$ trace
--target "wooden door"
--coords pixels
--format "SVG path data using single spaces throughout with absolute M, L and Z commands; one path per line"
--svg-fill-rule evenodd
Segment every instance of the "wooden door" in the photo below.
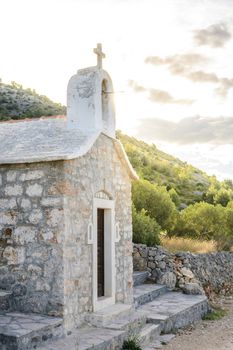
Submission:
M 98 268 L 97 273 L 98 293 L 98 297 L 100 297 L 104 296 L 104 269 L 104 219 L 104 209 L 99 209 L 98 207 L 97 212 L 97 260 Z

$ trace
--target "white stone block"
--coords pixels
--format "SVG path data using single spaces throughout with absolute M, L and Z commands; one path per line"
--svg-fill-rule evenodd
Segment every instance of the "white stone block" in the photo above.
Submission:
M 5 195 L 8 196 L 18 196 L 22 195 L 23 191 L 23 189 L 21 185 L 13 184 L 15 185 L 9 186 L 11 185 L 7 186 L 6 185 L 5 191 Z
M 36 209 L 32 211 L 29 217 L 29 222 L 33 224 L 38 224 L 42 218 L 43 216 L 41 210 L 37 209 Z
M 10 212 L 3 212 L 2 214 L 1 212 L 0 219 L 0 224 L 3 225 L 15 225 L 17 220 L 17 216 L 16 213 Z
M 64 216 L 63 214 L 63 210 L 57 209 L 52 209 L 47 212 L 47 224 L 52 227 L 58 226 L 62 221 Z
M 4 209 L 8 210 L 17 208 L 17 206 L 16 199 L 14 198 L 7 199 L 3 198 L 4 199 L 0 199 L 0 210 L 4 210 Z
M 21 244 L 26 244 L 32 242 L 34 242 L 36 238 L 37 231 L 34 227 L 28 226 L 20 226 L 16 228 L 13 234 L 13 239 L 16 243 Z
M 4 251 L 3 254 L 3 259 L 4 257 L 7 261 L 9 265 L 14 265 L 21 264 L 23 263 L 25 259 L 25 255 L 24 248 L 22 247 L 13 248 L 12 246 L 7 246 Z
M 41 205 L 47 207 L 52 206 L 50 207 L 61 205 L 62 203 L 62 199 L 58 197 L 45 197 L 47 198 L 42 198 L 41 203 Z
M 32 184 L 34 185 L 30 185 L 27 187 L 26 194 L 31 197 L 37 197 L 41 196 L 43 191 L 43 187 L 41 185 L 37 184 Z
M 21 202 L 21 208 L 26 209 L 30 209 L 31 207 L 31 203 L 29 199 L 23 198 Z
M 22 174 L 20 177 L 20 181 L 26 181 L 39 179 L 43 177 L 44 176 L 44 172 L 40 170 L 33 170 Z
M 7 182 L 14 182 L 16 180 L 17 172 L 15 171 L 8 171 L 7 174 Z

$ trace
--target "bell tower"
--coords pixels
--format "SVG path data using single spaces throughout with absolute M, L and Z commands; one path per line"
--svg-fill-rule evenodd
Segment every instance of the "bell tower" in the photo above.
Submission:
M 97 43 L 97 47 L 93 50 L 97 57 L 97 66 L 79 70 L 74 76 L 72 76 L 68 84 L 67 93 L 67 127 L 71 129 L 78 129 L 84 133 L 87 134 L 94 132 L 102 132 L 115 139 L 115 112 L 113 88 L 112 80 L 107 72 L 102 69 L 102 59 L 106 57 L 102 50 L 102 45 Z

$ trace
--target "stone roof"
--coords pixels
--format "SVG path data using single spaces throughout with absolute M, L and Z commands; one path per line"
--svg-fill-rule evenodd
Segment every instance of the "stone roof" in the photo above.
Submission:
M 87 153 L 101 133 L 96 131 L 85 133 L 77 129 L 68 129 L 66 126 L 66 117 L 62 116 L 57 117 L 44 117 L 37 119 L 26 119 L 17 121 L 1 122 L 0 125 L 0 164 L 31 163 L 35 162 L 59 160 L 65 160 L 77 158 Z M 137 176 L 128 160 L 123 148 L 118 140 L 114 139 L 116 150 L 130 173 L 131 178 L 137 178 Z

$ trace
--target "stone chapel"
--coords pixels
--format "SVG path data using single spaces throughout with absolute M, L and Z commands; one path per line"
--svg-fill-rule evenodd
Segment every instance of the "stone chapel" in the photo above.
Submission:
M 69 81 L 67 92 L 67 117 L 53 117 L 0 123 L 0 350 L 121 350 L 124 340 L 138 339 L 142 349 L 153 347 L 161 332 L 170 333 L 199 320 L 210 310 L 205 295 L 187 295 L 169 290 L 170 286 L 157 284 L 147 278 L 160 266 L 164 276 L 173 276 L 167 254 L 161 247 L 134 246 L 134 260 L 139 259 L 142 267 L 133 273 L 132 252 L 131 183 L 137 177 L 120 142 L 115 137 L 115 127 L 114 90 L 110 76 L 102 68 L 103 55 L 100 43 L 94 51 L 97 55 L 97 66 L 79 70 Z M 185 278 L 193 271 L 183 268 Z M 177 259 L 174 263 L 177 269 Z
M 1 309 L 26 313 L 32 313 L 60 317 L 66 331 L 79 326 L 86 320 L 91 320 L 94 313 L 106 307 L 116 305 L 116 309 L 129 310 L 133 303 L 132 288 L 132 237 L 131 214 L 131 182 L 137 177 L 120 142 L 115 138 L 115 117 L 113 84 L 109 75 L 102 67 L 103 54 L 99 43 L 95 51 L 98 58 L 97 66 L 79 70 L 69 81 L 67 91 L 67 117 L 53 117 L 4 122 L 0 123 L 0 288 L 11 293 L 11 298 L 1 305 Z

